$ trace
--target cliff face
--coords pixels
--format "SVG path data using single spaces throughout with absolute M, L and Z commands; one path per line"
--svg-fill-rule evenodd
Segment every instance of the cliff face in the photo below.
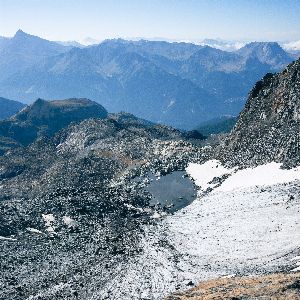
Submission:
M 299 132 L 300 128 L 300 60 L 297 60 L 286 68 L 283 72 L 275 74 L 268 73 L 261 81 L 257 82 L 251 91 L 247 102 L 244 109 L 241 114 L 236 125 L 228 137 L 220 147 L 217 152 L 216 156 L 220 159 L 234 165 L 244 165 L 248 166 L 266 163 L 271 161 L 282 162 L 289 167 L 300 164 L 300 148 L 299 144 L 300 136 Z

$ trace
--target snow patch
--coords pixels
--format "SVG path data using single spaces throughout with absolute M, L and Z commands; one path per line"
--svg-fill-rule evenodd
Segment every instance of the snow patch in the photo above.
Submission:
M 28 228 L 30 227 L 26 228 L 28 232 L 40 234 L 43 234 L 43 232 L 39 230 L 34 228 Z
M 300 262 L 300 256 L 297 256 L 293 258 L 292 257 L 291 261 L 298 261 L 299 260 Z
M 73 219 L 68 216 L 63 216 L 63 218 L 62 218 L 65 225 L 67 225 L 69 227 L 75 227 L 77 226 L 77 222 Z
M 216 177 L 220 177 L 224 175 L 232 173 L 235 169 L 228 169 L 223 166 L 222 165 L 220 161 L 216 160 L 209 160 L 203 164 L 189 163 L 189 164 L 186 169 L 186 172 L 195 180 L 195 184 L 199 186 L 203 191 L 207 190 L 209 188 L 213 188 L 216 184 L 211 183 L 212 180 Z
M 54 218 L 53 214 L 42 214 L 42 217 L 45 222 L 46 227 L 47 226 L 51 226 L 54 221 L 55 221 L 55 216 Z
M 16 240 L 18 239 L 10 237 L 6 237 L 0 236 L 0 240 L 14 241 L 18 241 Z
M 289 170 L 281 169 L 282 164 L 280 163 L 271 162 L 270 163 L 253 168 L 249 168 L 242 170 L 240 170 L 225 180 L 223 184 L 216 189 L 216 191 L 228 191 L 240 188 L 245 188 L 255 186 L 267 186 L 291 182 L 296 180 L 300 180 L 300 167 L 295 168 Z
M 282 164 L 274 162 L 252 168 L 242 169 L 243 170 L 229 169 L 223 166 L 219 160 L 211 160 L 201 164 L 190 163 L 186 169 L 186 172 L 194 179 L 196 184 L 204 191 L 210 188 L 215 188 L 215 191 L 222 192 L 230 191 L 235 189 L 246 188 L 256 186 L 273 185 L 291 182 L 296 180 L 300 180 L 300 167 L 288 170 L 284 169 L 281 169 Z M 213 183 L 212 180 L 216 177 L 221 177 L 224 175 L 230 175 L 220 186 L 216 187 L 218 183 Z
M 171 100 L 168 105 L 167 108 L 168 108 L 172 107 L 175 103 L 175 101 L 173 100 Z
M 167 214 L 163 212 L 159 213 L 155 211 L 153 215 L 150 217 L 153 219 L 159 219 L 164 216 L 168 215 Z
M 136 207 L 130 204 L 125 203 L 124 205 L 128 208 L 134 210 L 141 212 L 145 212 L 144 211 L 142 208 Z
M 46 230 L 47 230 L 49 234 L 54 235 L 52 234 L 56 234 L 53 224 L 54 220 L 55 222 L 55 216 L 54 218 L 53 214 L 42 214 L 42 217 L 45 223 Z

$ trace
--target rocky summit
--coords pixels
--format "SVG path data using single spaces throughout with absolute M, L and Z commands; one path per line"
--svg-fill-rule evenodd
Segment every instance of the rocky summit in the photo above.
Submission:
M 7 120 L 0 121 L 0 153 L 3 153 L 9 149 L 30 144 L 36 139 L 45 136 L 51 136 L 61 129 L 73 122 L 77 122 L 91 118 L 105 118 L 107 115 L 107 111 L 99 104 L 87 99 L 70 99 L 55 101 L 48 101 L 41 99 L 37 99 L 34 103 L 28 106 Z

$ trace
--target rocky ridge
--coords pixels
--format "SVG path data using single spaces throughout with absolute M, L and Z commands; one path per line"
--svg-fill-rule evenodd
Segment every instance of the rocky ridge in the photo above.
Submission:
M 300 137 L 299 133 L 300 123 L 300 59 L 288 65 L 285 70 L 280 73 L 272 74 L 268 73 L 261 81 L 258 81 L 250 93 L 244 109 L 240 115 L 237 123 L 229 135 L 220 146 L 216 152 L 216 157 L 223 161 L 233 165 L 246 166 L 263 164 L 271 161 L 282 162 L 288 167 L 297 166 L 300 162 Z

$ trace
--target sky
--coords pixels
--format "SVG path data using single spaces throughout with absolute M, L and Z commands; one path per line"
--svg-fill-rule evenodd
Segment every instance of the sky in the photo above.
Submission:
M 18 29 L 51 40 L 80 40 L 87 37 L 91 37 L 100 40 L 119 37 L 128 38 L 138 37 L 196 41 L 206 38 L 219 38 L 228 40 L 285 41 L 300 40 L 300 0 L 105 0 L 0 0 L 0 36 L 13 36 Z

